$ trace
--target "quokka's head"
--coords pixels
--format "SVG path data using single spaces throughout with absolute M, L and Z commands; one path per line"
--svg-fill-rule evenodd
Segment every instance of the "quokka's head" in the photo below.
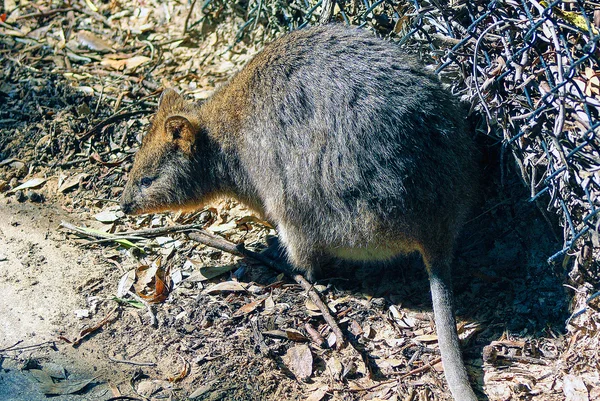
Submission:
M 199 186 L 196 181 L 203 177 L 197 177 L 198 169 L 198 151 L 207 136 L 199 120 L 198 105 L 186 101 L 175 90 L 165 89 L 160 99 L 158 110 L 136 156 L 121 198 L 121 209 L 127 214 L 137 214 L 173 210 L 188 209 L 198 199 Z

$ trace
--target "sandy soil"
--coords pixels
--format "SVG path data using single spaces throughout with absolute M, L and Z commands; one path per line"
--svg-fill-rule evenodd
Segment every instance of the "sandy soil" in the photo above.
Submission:
M 84 347 L 77 349 L 59 340 L 60 336 L 72 337 L 83 323 L 75 315 L 76 310 L 89 308 L 85 300 L 90 287 L 101 279 L 112 266 L 101 262 L 94 253 L 73 246 L 66 242 L 64 233 L 57 231 L 61 220 L 73 221 L 72 217 L 68 216 L 58 207 L 10 203 L 3 199 L 0 206 L 0 288 L 0 317 L 0 350 L 18 343 L 17 347 L 33 347 L 8 353 L 17 359 L 6 358 L 2 362 L 3 373 L 0 377 L 0 400 L 40 400 L 46 398 L 38 388 L 39 383 L 26 371 L 19 370 L 24 366 L 23 361 L 36 361 L 43 366 L 51 364 L 67 367 L 71 378 L 75 380 L 80 377 L 96 378 L 97 384 L 90 392 L 80 396 L 61 396 L 53 399 L 77 400 L 98 399 L 109 392 L 105 381 L 114 377 L 106 359 Z

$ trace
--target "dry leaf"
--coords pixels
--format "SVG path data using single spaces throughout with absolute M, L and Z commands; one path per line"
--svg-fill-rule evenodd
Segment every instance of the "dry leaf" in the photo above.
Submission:
M 328 360 L 326 364 L 326 368 L 329 373 L 334 380 L 340 380 L 343 372 L 343 365 L 335 355 L 333 357 Z
M 186 280 L 191 282 L 206 281 L 226 273 L 236 268 L 235 264 L 233 265 L 204 266 L 202 262 L 190 259 L 188 259 L 184 265 L 184 269 L 188 267 L 193 266 L 199 270 L 189 276 Z
M 17 6 L 15 0 L 4 0 L 4 10 L 7 12 L 11 12 L 15 10 Z
M 206 229 L 209 231 L 215 233 L 220 233 L 237 228 L 237 223 L 233 220 L 223 224 L 216 224 L 211 226 Z
M 327 343 L 329 348 L 333 348 L 336 345 L 337 341 L 337 337 L 332 331 L 327 338 Z
M 81 173 L 72 177 L 59 184 L 58 191 L 60 193 L 64 192 L 80 184 L 82 180 L 84 180 L 90 176 L 90 174 L 85 173 Z
M 85 0 L 85 2 L 90 9 L 94 12 L 98 12 L 99 10 L 91 0 Z
M 591 67 L 586 67 L 584 74 L 586 78 L 585 85 L 585 92 L 586 96 L 592 97 L 600 94 L 600 72 L 595 72 Z
M 395 305 L 391 305 L 389 308 L 390 313 L 395 321 L 398 325 L 400 327 L 404 329 L 413 329 L 415 322 L 415 320 L 405 313 L 400 311 Z
M 22 161 L 18 159 L 14 158 L 8 158 L 6 159 L 2 159 L 4 160 L 0 161 L 0 166 L 4 166 L 10 164 L 14 162 L 21 162 L 22 164 Z
M 376 360 L 376 363 L 378 367 L 382 369 L 389 368 L 395 368 L 403 365 L 404 361 L 398 359 L 390 358 L 391 359 L 380 360 Z
M 301 342 L 308 341 L 308 338 L 303 334 L 299 331 L 294 329 L 285 329 L 285 332 L 288 339 L 292 341 Z
M 127 294 L 132 287 L 135 281 L 135 275 L 136 273 L 134 268 L 123 275 L 120 280 L 117 291 L 117 298 L 123 298 Z
M 438 338 L 437 335 L 432 334 L 430 335 L 420 335 L 415 337 L 414 339 L 415 341 L 426 342 L 437 342 Z
M 32 178 L 24 183 L 10 190 L 9 193 L 15 192 L 19 190 L 34 188 L 41 186 L 42 184 L 46 182 L 46 178 Z
M 161 263 L 161 258 L 159 257 L 153 262 L 151 266 L 143 265 L 136 268 L 136 280 L 134 284 L 134 288 L 136 293 L 145 300 L 151 303 L 158 303 L 164 301 L 167 297 L 170 290 L 166 283 L 168 275 L 168 271 L 162 268 Z
M 310 349 L 307 345 L 296 345 L 288 350 L 284 357 L 282 358 L 285 364 L 296 377 L 298 379 L 303 381 L 307 379 L 312 375 L 313 363 L 313 358 Z
M 189 374 L 190 368 L 190 363 L 185 360 L 184 358 L 179 355 L 178 355 L 183 364 L 182 368 L 178 375 L 173 377 L 169 377 L 168 380 L 170 382 L 178 382 L 184 379 Z
M 147 286 L 151 284 L 155 276 L 159 266 L 156 262 L 151 265 L 142 265 L 138 266 L 135 270 L 135 279 L 134 288 L 137 294 L 144 292 Z
M 285 329 L 285 331 L 281 330 L 275 330 L 263 331 L 262 334 L 269 337 L 279 338 L 299 342 L 303 342 L 308 341 L 307 337 L 297 330 L 291 329 Z
M 116 70 L 132 70 L 151 60 L 149 57 L 143 56 L 135 56 L 130 58 L 124 59 L 117 59 L 106 57 L 101 61 L 101 65 L 106 66 L 112 68 Z
M 80 43 L 91 50 L 98 51 L 113 51 L 113 50 L 109 43 L 108 43 L 91 32 L 82 30 L 77 33 L 77 38 Z
M 149 57 L 143 56 L 135 56 L 126 60 L 125 69 L 128 70 L 132 70 L 151 60 Z
M 265 300 L 265 298 L 261 298 L 246 304 L 241 307 L 235 312 L 234 311 L 233 317 L 238 317 L 249 314 L 250 313 L 257 309 Z
M 365 324 L 363 328 L 363 335 L 365 338 L 372 339 L 375 337 L 376 333 L 372 326 L 368 324 Z
M 94 325 L 83 329 L 73 341 L 68 341 L 65 337 L 64 339 L 71 343 L 73 347 L 77 346 L 88 336 L 93 333 L 97 331 L 109 323 L 113 322 L 119 315 L 118 310 L 118 306 L 108 313 L 106 317 Z
M 356 320 L 352 319 L 348 328 L 349 332 L 358 337 L 359 336 L 363 333 L 363 329 L 360 326 Z
M 573 375 L 565 375 L 563 381 L 563 390 L 566 397 L 566 401 L 589 401 L 588 390 L 586 386 L 581 377 Z
M 319 308 L 312 300 L 306 298 L 305 303 L 305 308 L 306 312 L 308 315 L 313 317 L 322 315 L 322 313 Z
M 323 399 L 329 390 L 327 386 L 323 388 L 317 389 L 312 391 L 311 394 L 307 397 L 305 401 L 319 401 Z
M 260 333 L 264 335 L 264 336 L 278 338 L 283 339 L 287 339 L 287 335 L 284 331 L 280 330 L 267 330 L 269 331 L 264 331 Z
M 71 381 L 64 381 L 54 382 L 49 374 L 43 370 L 35 369 L 31 369 L 30 372 L 35 379 L 40 383 L 39 388 L 45 395 L 61 395 L 72 394 L 80 391 L 94 380 L 94 379 Z
M 94 215 L 95 219 L 103 223 L 112 223 L 118 220 L 125 215 L 124 214 L 124 213 L 120 211 L 116 210 L 106 210 L 101 212 Z
M 263 314 L 270 314 L 274 313 L 275 309 L 275 304 L 271 293 L 268 298 L 265 300 L 265 304 Z
M 222 282 L 204 290 L 202 294 L 206 294 L 213 295 L 222 292 L 245 292 L 247 291 L 244 285 L 239 282 L 235 281 L 225 281 L 227 282 Z
M 310 299 L 306 299 L 305 302 L 305 308 L 312 311 L 320 311 L 319 307 L 311 300 Z

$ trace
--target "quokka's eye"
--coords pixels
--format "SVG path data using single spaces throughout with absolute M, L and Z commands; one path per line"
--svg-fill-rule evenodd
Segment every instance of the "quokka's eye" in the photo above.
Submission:
M 152 184 L 153 180 L 152 178 L 148 177 L 143 177 L 140 181 L 140 185 L 143 187 L 147 188 L 148 187 Z

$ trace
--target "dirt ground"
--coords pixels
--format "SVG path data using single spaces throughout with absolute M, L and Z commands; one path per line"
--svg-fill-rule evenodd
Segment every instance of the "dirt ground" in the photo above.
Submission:
M 116 206 L 134 156 L 162 87 L 174 86 L 191 98 L 205 98 L 260 48 L 253 38 L 226 52 L 238 22 L 205 25 L 179 39 L 188 12 L 185 4 L 106 4 L 95 14 L 77 7 L 56 14 L 16 19 L 40 9 L 26 3 L 0 26 L 0 50 L 3 54 L 0 92 L 0 214 L 0 400 L 43 400 L 50 391 L 54 400 L 184 400 L 450 400 L 439 360 L 426 274 L 419 259 L 409 256 L 383 266 L 339 265 L 314 287 L 333 313 L 352 346 L 339 351 L 310 340 L 309 330 L 318 331 L 326 343 L 334 341 L 330 328 L 302 289 L 289 279 L 257 263 L 197 244 L 180 231 L 132 239 L 132 243 L 101 240 L 88 233 L 78 235 L 61 223 L 113 233 L 195 223 L 234 242 L 244 242 L 249 248 L 262 249 L 276 232 L 238 203 L 223 200 L 192 214 L 177 213 L 135 217 L 124 217 Z M 468 371 L 482 400 L 591 400 L 600 398 L 600 383 L 597 366 L 597 312 L 589 308 L 566 326 L 567 317 L 582 307 L 594 289 L 579 277 L 567 276 L 568 266 L 549 266 L 545 260 L 561 247 L 560 228 L 546 219 L 528 197 L 511 162 L 501 158 L 499 146 L 480 141 L 485 192 L 461 238 L 455 264 L 456 305 Z M 123 59 L 82 44 L 89 34 L 79 34 L 79 46 L 68 41 L 78 32 L 92 32 L 128 57 Z M 142 67 L 111 70 L 105 61 L 129 59 L 141 55 L 148 56 Z M 157 272 L 170 288 L 149 305 L 148 290 L 157 289 Z M 156 22 L 169 17 L 172 30 Z M 130 38 L 142 34 L 147 43 Z M 118 24 L 118 31 L 110 31 L 109 24 Z M 103 15 L 120 16 L 107 22 Z
M 69 400 L 106 399 L 119 393 L 137 397 L 185 399 L 196 391 L 199 399 L 305 399 L 323 389 L 335 399 L 371 399 L 382 393 L 405 397 L 413 393 L 425 399 L 448 399 L 440 367 L 404 380 L 393 380 L 397 368 L 417 366 L 436 357 L 435 343 L 425 275 L 416 257 L 399 262 L 406 266 L 399 272 L 394 266 L 372 267 L 344 267 L 325 283 L 324 294 L 333 310 L 341 312 L 343 326 L 368 353 L 380 388 L 362 392 L 347 384 L 360 383 L 360 373 L 352 372 L 341 381 L 334 366 L 358 363 L 348 352 L 327 350 L 312 344 L 315 362 L 312 384 L 295 380 L 284 359 L 293 342 L 261 335 L 274 329 L 302 329 L 302 321 L 320 326 L 318 314 L 307 305 L 303 291 L 262 267 L 250 265 L 205 248 L 196 255 L 206 257 L 208 266 L 233 264 L 234 270 L 243 269 L 239 281 L 255 287 L 243 296 L 232 293 L 203 294 L 203 282 L 182 282 L 164 303 L 156 305 L 157 327 L 150 326 L 146 310 L 118 306 L 114 299 L 123 267 L 137 262 L 107 263 L 106 249 L 83 249 L 58 228 L 61 221 L 94 224 L 80 213 L 65 211 L 60 204 L 17 203 L 14 196 L 5 196 L 0 208 L 1 292 L 0 304 L 2 349 L 18 344 L 4 353 L 0 400 L 44 400 L 43 390 L 30 373 L 35 369 L 67 369 L 68 381 L 93 380 L 79 395 L 65 395 L 55 398 Z M 567 344 L 559 329 L 566 314 L 567 300 L 561 289 L 560 278 L 550 273 L 543 263 L 542 237 L 531 235 L 532 227 L 545 231 L 545 221 L 526 228 L 523 210 L 501 232 L 500 225 L 480 217 L 470 224 L 459 253 L 456 286 L 459 315 L 469 338 L 465 352 L 469 369 L 491 399 L 506 399 L 520 389 L 512 382 L 520 383 L 532 399 L 565 399 L 556 382 Z M 85 327 L 106 317 L 117 306 L 116 319 L 83 341 L 77 348 L 67 344 Z M 246 315 L 235 317 L 237 309 L 267 295 L 273 300 L 271 311 L 264 304 Z M 499 358 L 483 365 L 482 349 L 495 340 Z M 170 382 L 187 363 L 191 367 L 183 380 Z M 473 239 L 491 237 L 489 230 L 495 232 L 493 243 L 483 243 Z M 90 317 L 76 318 L 79 310 L 87 310 Z M 207 282 L 207 288 L 228 278 Z M 513 356 L 517 359 L 504 361 L 503 356 Z M 187 252 L 183 244 L 177 252 Z

